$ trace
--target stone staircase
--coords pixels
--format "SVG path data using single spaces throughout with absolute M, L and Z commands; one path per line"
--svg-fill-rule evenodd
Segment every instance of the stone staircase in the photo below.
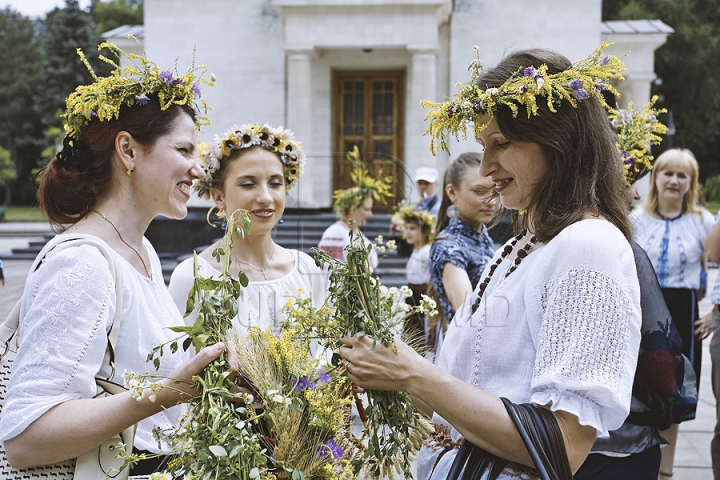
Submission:
M 192 255 L 192 250 L 201 251 L 205 249 L 221 236 L 221 231 L 207 227 L 204 209 L 190 212 L 186 220 L 178 221 L 161 218 L 154 220 L 146 234 L 156 249 L 160 258 L 165 282 L 169 282 L 170 276 L 178 263 Z M 311 211 L 286 211 L 282 224 L 276 226 L 274 233 L 274 240 L 284 247 L 299 250 L 313 256 L 312 248 L 317 246 L 325 229 L 338 219 L 334 213 Z M 396 251 L 387 251 L 382 259 L 376 272 L 386 286 L 399 286 L 406 283 L 405 270 L 406 259 L 398 255 Z M 380 235 L 389 240 L 390 214 L 374 214 L 362 229 L 363 233 L 372 241 Z M 55 234 L 46 232 L 43 236 L 30 240 L 27 247 L 13 248 L 11 259 L 34 259 L 41 249 Z M 503 243 L 509 236 L 509 223 L 503 222 L 490 232 L 496 243 Z

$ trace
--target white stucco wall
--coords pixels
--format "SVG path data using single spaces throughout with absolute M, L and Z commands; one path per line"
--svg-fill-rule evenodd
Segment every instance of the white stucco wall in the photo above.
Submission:
M 302 206 L 329 207 L 332 201 L 332 139 L 331 82 L 333 70 L 405 70 L 404 161 L 410 175 L 419 166 L 433 166 L 442 171 L 451 157 L 443 153 L 434 158 L 429 152 L 424 117 L 427 111 L 419 106 L 420 99 L 440 101 L 455 92 L 455 83 L 469 81 L 468 64 L 475 58 L 474 45 L 479 45 L 482 63 L 492 67 L 509 51 L 540 46 L 558 51 L 574 61 L 584 58 L 601 43 L 601 0 L 583 0 L 581 9 L 573 0 L 364 0 L 154 0 L 145 0 L 145 44 L 148 56 L 164 67 L 177 63 L 181 71 L 189 67 L 194 44 L 198 43 L 196 62 L 205 64 L 217 77 L 217 87 L 203 89 L 203 97 L 216 109 L 209 114 L 213 124 L 201 133 L 200 138 L 206 140 L 236 124 L 254 122 L 284 125 L 294 130 L 309 156 L 305 175 L 291 196 Z M 630 36 L 619 46 L 621 55 L 631 48 L 636 52 L 628 58 L 629 76 L 639 82 L 625 86 L 629 93 L 624 100 L 636 96 L 644 102 L 651 79 L 653 47 L 629 44 L 639 38 Z M 452 158 L 465 151 L 480 151 L 480 147 L 473 139 L 450 144 Z M 406 176 L 406 195 L 415 200 L 412 177 Z

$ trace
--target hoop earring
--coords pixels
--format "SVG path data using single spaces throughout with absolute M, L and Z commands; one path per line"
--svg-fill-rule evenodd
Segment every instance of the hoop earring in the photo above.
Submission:
M 446 215 L 450 218 L 457 218 L 459 214 L 459 210 L 457 206 L 453 204 L 447 208 Z
M 226 229 L 227 219 L 223 210 L 216 206 L 212 206 L 208 211 L 206 215 L 206 221 L 210 226 L 214 228 L 218 228 L 218 225 L 212 222 L 210 218 L 213 211 L 217 209 L 217 211 L 215 214 L 217 218 L 223 220 L 219 228 Z

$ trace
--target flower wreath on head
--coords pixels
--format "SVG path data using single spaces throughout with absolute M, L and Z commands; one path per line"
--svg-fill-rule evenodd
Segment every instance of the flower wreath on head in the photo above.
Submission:
M 617 145 L 623 165 L 626 183 L 629 188 L 645 172 L 652 169 L 654 158 L 650 151 L 650 146 L 660 144 L 662 135 L 667 132 L 667 127 L 656 118 L 658 114 L 665 113 L 667 109 L 657 109 L 653 108 L 658 96 L 653 96 L 649 103 L 645 104 L 641 109 L 635 111 L 633 102 L 629 102 L 627 109 L 610 109 L 609 116 L 611 124 L 618 136 Z
M 574 107 L 587 98 L 595 97 L 604 107 L 609 108 L 603 96 L 605 90 L 620 96 L 609 80 L 625 80 L 621 74 L 625 69 L 623 62 L 613 55 L 602 56 L 602 51 L 612 43 L 604 43 L 587 58 L 558 73 L 547 74 L 547 65 L 543 64 L 538 66 L 529 65 L 510 77 L 504 84 L 497 88 L 480 89 L 475 85 L 482 67 L 479 57 L 479 48 L 475 47 L 478 57 L 468 68 L 472 77 L 468 84 L 456 84 L 461 90 L 445 103 L 421 102 L 424 107 L 433 109 L 425 118 L 431 122 L 425 133 L 432 136 L 430 147 L 432 154 L 436 153 L 439 147 L 448 152 L 446 141 L 448 134 L 453 134 L 457 139 L 461 133 L 463 138 L 467 138 L 468 123 L 473 123 L 473 133 L 476 135 L 487 127 L 502 105 L 510 108 L 515 118 L 519 113 L 521 106 L 525 106 L 528 117 L 539 114 L 538 99 L 543 97 L 548 109 L 552 112 L 556 112 L 556 107 L 564 101 L 568 102 Z M 481 119 L 481 115 L 487 115 L 487 122 Z
M 393 196 L 391 189 L 392 181 L 391 177 L 382 177 L 375 179 L 370 176 L 368 171 L 361 159 L 358 147 L 354 146 L 353 150 L 347 153 L 346 158 L 352 163 L 353 168 L 350 174 L 352 182 L 355 186 L 345 189 L 339 189 L 334 191 L 333 196 L 333 210 L 339 214 L 350 211 L 360 206 L 365 199 L 371 197 L 375 201 L 381 201 L 386 204 L 386 198 Z
M 421 230 L 424 230 L 428 232 L 428 240 L 432 241 L 434 237 L 436 220 L 435 216 L 429 211 L 419 207 L 416 205 L 400 205 L 396 210 L 397 215 L 405 224 L 409 221 L 416 221 L 420 226 Z M 402 238 L 405 239 L 405 233 L 403 232 Z
M 209 86 L 214 86 L 214 74 L 209 80 L 201 78 L 206 70 L 205 65 L 193 66 L 183 75 L 175 74 L 169 69 L 161 71 L 157 64 L 140 55 L 126 53 L 116 45 L 105 41 L 98 46 L 98 51 L 107 48 L 118 58 L 116 62 L 100 54 L 99 59 L 113 66 L 114 70 L 109 77 L 97 77 L 81 49 L 77 49 L 78 54 L 95 81 L 91 84 L 78 86 L 74 92 L 68 96 L 66 102 L 65 127 L 66 137 L 71 140 L 79 140 L 89 123 L 96 117 L 100 122 L 119 118 L 121 106 L 145 106 L 151 98 L 157 98 L 161 109 L 165 110 L 173 105 L 187 105 L 204 114 L 197 117 L 196 124 L 198 128 L 209 125 L 209 120 L 205 114 L 211 109 L 201 97 L 201 82 Z M 120 60 L 123 55 L 131 62 L 139 62 L 139 64 L 120 67 Z M 139 42 L 134 36 L 127 36 L 131 38 Z
M 296 140 L 293 132 L 282 127 L 274 128 L 266 124 L 261 126 L 256 124 L 244 124 L 239 127 L 234 126 L 222 136 L 216 136 L 213 143 L 209 145 L 205 142 L 198 142 L 198 151 L 201 163 L 206 174 L 205 178 L 194 183 L 193 188 L 201 198 L 210 199 L 210 193 L 212 186 L 214 173 L 219 170 L 222 161 L 234 152 L 244 149 L 259 146 L 272 151 L 278 155 L 283 164 L 285 184 L 288 191 L 294 186 L 302 175 L 305 163 L 305 156 L 302 150 L 300 142 Z

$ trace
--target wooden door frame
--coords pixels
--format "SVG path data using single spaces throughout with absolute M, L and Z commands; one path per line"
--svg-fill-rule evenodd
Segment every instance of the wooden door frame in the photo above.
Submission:
M 340 93 L 341 82 L 349 80 L 365 80 L 369 81 L 384 76 L 397 82 L 397 92 L 395 102 L 396 114 L 394 141 L 396 145 L 394 158 L 389 159 L 396 163 L 394 183 L 395 197 L 388 199 L 388 205 L 378 204 L 377 211 L 391 211 L 392 207 L 401 201 L 404 196 L 404 180 L 405 163 L 404 158 L 405 110 L 406 69 L 380 70 L 355 70 L 333 69 L 331 77 L 331 94 L 332 142 L 333 160 L 332 181 L 333 191 L 343 185 L 342 173 L 338 159 L 344 159 L 345 154 L 342 143 L 343 134 L 341 130 L 342 100 Z M 372 111 L 372 96 L 371 92 L 365 99 L 365 113 L 366 117 L 365 132 L 366 139 L 372 138 L 370 127 Z M 362 158 L 368 160 L 366 156 L 369 152 L 361 152 Z

